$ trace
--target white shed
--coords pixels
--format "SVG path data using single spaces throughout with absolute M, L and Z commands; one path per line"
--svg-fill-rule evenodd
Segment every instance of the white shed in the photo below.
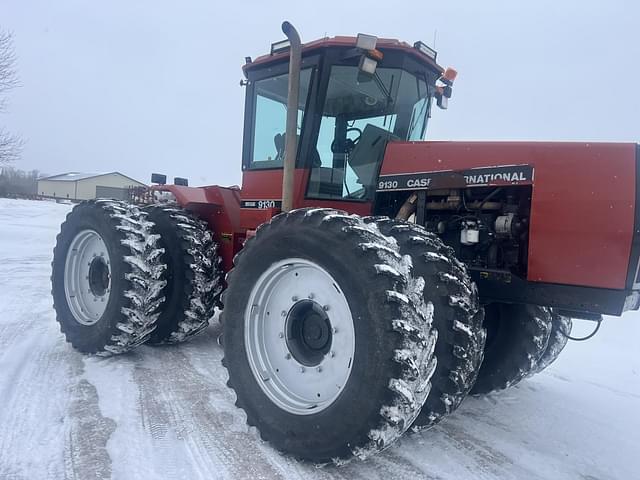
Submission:
M 60 199 L 81 200 L 87 200 L 102 197 L 126 199 L 129 187 L 136 186 L 146 186 L 142 183 L 118 172 L 102 173 L 90 173 L 70 172 L 38 179 L 38 195 L 45 197 Z

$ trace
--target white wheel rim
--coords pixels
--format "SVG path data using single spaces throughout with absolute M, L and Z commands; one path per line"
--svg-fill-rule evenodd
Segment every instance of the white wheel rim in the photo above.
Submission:
M 64 275 L 64 286 L 67 303 L 72 314 L 76 321 L 82 325 L 91 326 L 98 322 L 104 313 L 107 306 L 111 289 L 111 271 L 110 258 L 105 244 L 101 236 L 93 230 L 83 230 L 76 235 L 71 244 L 66 257 Z
M 355 349 L 355 334 L 351 311 L 345 296 L 338 284 L 326 270 L 311 261 L 297 258 L 291 258 L 272 264 L 260 277 L 252 289 L 245 314 L 245 343 L 249 364 L 258 383 L 270 400 L 284 410 L 297 415 L 315 414 L 329 407 L 338 397 L 347 383 L 351 371 Z

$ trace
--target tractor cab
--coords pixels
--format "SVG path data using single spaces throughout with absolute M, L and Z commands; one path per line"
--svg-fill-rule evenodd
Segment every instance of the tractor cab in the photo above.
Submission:
M 445 71 L 435 63 L 437 53 L 419 41 L 413 46 L 400 41 L 360 35 L 356 37 L 339 37 L 322 39 L 302 46 L 297 122 L 297 147 L 293 201 L 295 207 L 314 205 L 321 206 L 326 202 L 361 202 L 362 207 L 351 204 L 350 211 L 368 213 L 375 193 L 375 186 L 387 142 L 397 140 L 423 140 L 434 98 L 443 108 L 450 93 L 450 82 L 446 90 L 437 84 Z M 286 137 L 287 104 L 289 83 L 289 46 L 285 41 L 272 46 L 271 53 L 253 61 L 248 57 L 244 68 L 246 92 L 243 157 L 242 207 L 250 209 L 279 208 L 282 195 L 282 177 Z

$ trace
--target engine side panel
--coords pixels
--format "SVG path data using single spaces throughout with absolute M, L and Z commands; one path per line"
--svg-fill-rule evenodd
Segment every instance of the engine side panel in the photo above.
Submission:
M 529 231 L 527 276 L 528 281 L 624 290 L 627 278 L 634 228 L 636 193 L 636 144 L 628 143 L 523 142 L 429 142 L 398 142 L 389 144 L 382 164 L 380 182 L 400 176 L 426 172 L 463 171 L 476 168 L 506 166 L 531 166 L 533 182 Z M 527 184 L 531 181 L 524 172 L 522 177 L 514 177 L 513 184 Z M 493 184 L 505 184 L 499 180 Z

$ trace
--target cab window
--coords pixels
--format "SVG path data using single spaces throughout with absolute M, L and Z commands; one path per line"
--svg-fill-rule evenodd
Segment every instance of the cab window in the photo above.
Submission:
M 322 112 L 316 147 L 317 151 L 311 169 L 307 192 L 307 198 L 327 199 L 366 200 L 373 194 L 375 181 L 387 142 L 393 139 L 414 140 L 423 137 L 430 105 L 430 96 L 424 79 L 402 69 L 378 67 L 374 77 L 363 78 L 357 66 L 332 66 Z
M 288 73 L 276 76 L 256 81 L 254 85 L 255 92 L 254 97 L 254 122 L 252 146 L 249 169 L 279 168 L 283 167 L 287 108 L 288 80 Z M 300 136 L 304 111 L 308 96 L 312 69 L 308 68 L 301 71 L 300 80 L 300 99 L 298 111 L 297 132 Z

